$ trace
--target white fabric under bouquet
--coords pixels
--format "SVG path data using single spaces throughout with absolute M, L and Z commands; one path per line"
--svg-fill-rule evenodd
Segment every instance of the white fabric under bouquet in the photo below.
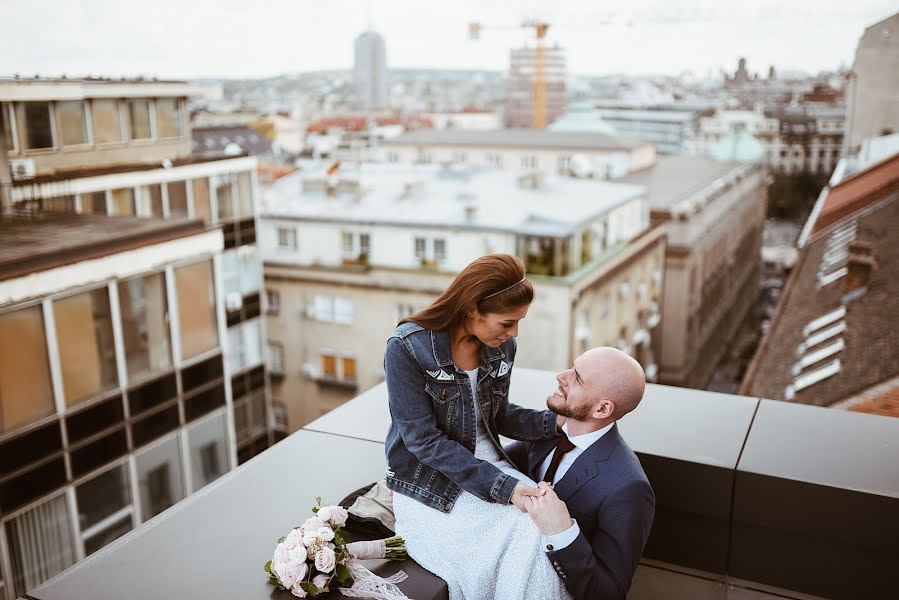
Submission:
M 321 499 L 317 498 L 313 516 L 279 540 L 272 559 L 265 564 L 265 570 L 269 577 L 269 583 L 281 589 L 288 590 L 296 597 L 315 597 L 337 587 L 344 596 L 385 600 L 408 599 L 395 584 L 408 578 L 404 572 L 400 571 L 388 578 L 379 577 L 357 562 L 372 559 L 402 560 L 408 557 L 403 539 L 398 536 L 375 541 L 347 543 L 342 529 L 348 518 L 347 510 L 340 506 L 321 506 Z

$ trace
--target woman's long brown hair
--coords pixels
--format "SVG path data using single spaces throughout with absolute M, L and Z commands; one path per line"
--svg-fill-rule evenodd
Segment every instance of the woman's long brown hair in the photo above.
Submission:
M 436 331 L 450 329 L 463 323 L 469 313 L 476 309 L 482 314 L 505 312 L 532 303 L 534 298 L 534 289 L 532 283 L 527 280 L 521 281 L 525 276 L 525 264 L 520 258 L 507 254 L 496 253 L 484 256 L 475 260 L 459 273 L 450 285 L 433 303 L 421 311 L 401 320 L 398 325 L 408 322 L 413 322 L 429 330 Z

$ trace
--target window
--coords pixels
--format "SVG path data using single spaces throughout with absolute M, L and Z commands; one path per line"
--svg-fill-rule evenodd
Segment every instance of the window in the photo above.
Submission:
M 192 180 L 193 201 L 194 209 L 194 218 L 201 219 L 208 224 L 211 223 L 211 212 L 209 194 L 209 186 L 208 179 L 204 178 Z
M 342 324 L 352 324 L 354 317 L 354 307 L 352 302 L 348 299 L 340 297 L 336 297 L 334 300 L 334 322 Z
M 322 363 L 322 377 L 336 379 L 337 377 L 337 356 L 329 352 L 322 351 L 321 357 Z
M 106 191 L 100 191 L 81 195 L 81 214 L 96 214 L 103 215 L 107 214 Z
M 242 297 L 257 292 L 260 287 L 261 278 L 260 265 L 255 246 L 242 246 L 225 251 L 222 256 L 223 278 L 223 289 L 226 299 L 235 295 Z
M 341 232 L 341 240 L 342 256 L 344 260 L 361 261 L 367 261 L 370 254 L 371 246 L 371 241 L 370 234 L 364 233 Z
M 359 252 L 360 256 L 366 256 L 366 257 L 370 254 L 371 244 L 370 239 L 370 235 L 366 233 L 359 234 Z
M 229 350 L 229 372 L 235 374 L 259 365 L 263 363 L 261 329 L 260 320 L 257 318 L 228 328 Z
M 141 521 L 145 521 L 157 515 L 184 497 L 184 491 L 182 483 L 182 467 L 177 436 L 172 436 L 163 442 L 148 448 L 136 455 L 135 459 L 141 502 Z
M 187 189 L 186 182 L 171 182 L 167 183 L 167 188 L 169 211 L 170 218 L 188 218 Z
M 216 323 L 215 296 L 212 275 L 212 263 L 208 260 L 175 269 L 175 275 L 178 303 L 179 326 L 181 341 L 181 355 L 184 360 L 190 358 L 217 347 L 219 342 Z
M 352 324 L 354 319 L 354 305 L 350 299 L 342 297 L 336 297 L 324 295 L 315 295 L 313 299 L 313 307 L 314 318 L 319 321 L 330 322 L 345 324 Z
M 557 159 L 557 169 L 559 174 L 564 174 L 568 172 L 570 168 L 570 163 L 571 157 L 567 155 L 560 155 Z
M 464 164 L 467 159 L 467 155 L 463 152 L 457 151 L 453 153 L 453 162 L 457 164 Z
M 356 364 L 356 359 L 353 357 L 344 356 L 342 359 L 343 373 L 343 380 L 355 381 L 357 377 Z
M 227 439 L 225 417 L 223 413 L 219 412 L 194 424 L 189 428 L 187 433 L 191 466 L 192 491 L 195 491 L 214 481 L 227 472 Z
M 77 559 L 74 540 L 72 536 L 70 516 L 65 496 L 59 495 L 6 522 L 5 527 L 9 556 L 12 569 L 10 580 L 13 588 L 14 596 L 23 596 L 30 590 L 74 564 Z
M 66 406 L 70 406 L 117 386 L 118 381 L 108 289 L 105 287 L 65 298 L 53 302 L 53 309 Z
M 169 319 L 164 277 L 161 273 L 119 282 L 118 289 L 122 327 L 129 380 L 152 373 L 168 369 L 172 367 L 169 332 Z
M 234 212 L 232 188 L 233 179 L 231 174 L 212 176 L 212 183 L 216 193 L 217 211 L 217 217 L 219 221 L 234 219 Z
M 252 217 L 254 213 L 254 205 L 253 182 L 251 172 L 242 172 L 237 175 L 238 191 L 237 207 L 238 213 L 238 217 L 243 218 Z
M 127 466 L 120 465 L 76 487 L 75 492 L 78 510 L 79 529 L 88 555 L 113 541 L 131 529 L 132 501 Z
M 426 255 L 426 239 L 422 237 L 415 237 L 415 258 L 420 259 L 424 259 Z
M 353 237 L 352 233 L 348 232 L 341 232 L 341 243 L 343 255 L 345 257 L 351 257 L 353 254 Z
M 538 164 L 538 160 L 536 156 L 522 156 L 521 159 L 521 168 L 527 170 L 532 170 L 536 169 Z
M 178 138 L 182 136 L 181 117 L 181 113 L 178 99 L 174 98 L 160 98 L 156 100 L 156 119 L 158 134 L 158 138 Z
M 280 295 L 278 291 L 266 289 L 266 312 L 270 315 L 278 315 L 280 311 Z
M 89 142 L 87 122 L 84 103 L 80 101 L 65 101 L 57 103 L 56 109 L 60 124 L 61 136 L 62 146 L 87 144 Z
M 130 124 L 131 140 L 149 139 L 152 137 L 150 119 L 150 104 L 149 99 L 132 99 L 128 101 Z
M 122 188 L 111 191 L 111 215 L 136 215 L 135 205 L 134 188 Z
M 160 184 L 152 184 L 139 187 L 138 189 L 139 195 L 137 205 L 137 215 L 143 217 L 152 217 L 163 218 L 162 188 Z
M 12 104 L 7 104 L 0 107 L 0 126 L 4 131 L 7 150 L 11 152 L 18 152 L 17 137 L 15 127 L 15 122 Z
M 118 101 L 114 99 L 98 99 L 92 101 L 91 117 L 92 115 L 94 140 L 96 144 L 114 143 L 122 141 L 121 125 L 118 107 Z
M 434 256 L 435 260 L 442 261 L 446 259 L 446 243 L 445 239 L 441 238 L 437 238 L 433 240 L 434 250 Z
M 410 316 L 415 313 L 414 307 L 410 304 L 400 303 L 396 305 L 396 323 Z
M 296 251 L 298 247 L 297 242 L 297 233 L 295 228 L 281 228 L 277 228 L 278 244 L 278 248 Z
M 55 411 L 53 398 L 45 333 L 41 307 L 39 305 L 0 314 L 0 432 L 7 431 L 51 414 Z
M 50 112 L 50 105 L 46 102 L 24 102 L 23 107 L 25 122 L 26 133 L 25 137 L 26 149 L 32 149 L 54 148 L 53 131 Z
M 271 373 L 276 374 L 283 374 L 284 370 L 283 363 L 283 345 L 276 342 L 268 342 L 268 356 L 269 358 L 268 363 Z

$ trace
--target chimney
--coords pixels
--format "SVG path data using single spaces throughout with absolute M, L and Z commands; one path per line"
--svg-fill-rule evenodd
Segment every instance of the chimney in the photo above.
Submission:
M 871 243 L 859 240 L 855 240 L 849 244 L 849 255 L 847 261 L 847 274 L 844 280 L 844 292 L 850 292 L 859 288 L 866 287 L 869 283 L 872 271 L 878 269 L 878 263 L 873 253 L 873 247 Z

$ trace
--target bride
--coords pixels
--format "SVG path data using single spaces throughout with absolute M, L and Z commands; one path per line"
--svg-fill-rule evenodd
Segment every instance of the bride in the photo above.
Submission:
M 465 268 L 433 304 L 399 323 L 384 351 L 391 423 L 386 442 L 387 486 L 393 491 L 397 534 L 404 537 L 410 557 L 448 583 L 450 600 L 545 598 L 570 598 L 562 582 L 544 553 L 541 534 L 524 510 L 524 497 L 540 495 L 535 483 L 515 469 L 497 441 L 500 434 L 519 440 L 554 438 L 564 419 L 552 412 L 528 410 L 507 401 L 519 321 L 524 318 L 534 297 L 533 285 L 525 278 L 524 262 L 512 255 L 494 254 L 477 259 Z

